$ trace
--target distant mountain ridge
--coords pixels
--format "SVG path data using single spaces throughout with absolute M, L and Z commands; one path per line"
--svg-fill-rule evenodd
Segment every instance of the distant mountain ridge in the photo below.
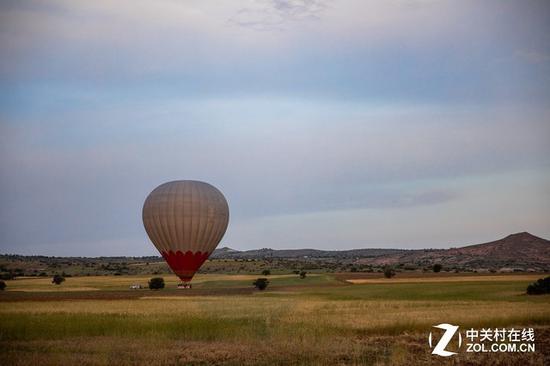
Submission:
M 239 251 L 227 247 L 218 249 L 212 254 L 211 258 L 244 259 L 280 258 L 284 259 L 311 258 L 356 259 L 359 264 L 381 265 L 408 264 L 420 266 L 424 266 L 436 263 L 440 263 L 445 266 L 455 266 L 477 268 L 530 268 L 550 270 L 550 241 L 525 232 L 520 233 L 512 234 L 502 239 L 490 242 L 449 249 L 423 249 L 415 250 L 393 249 L 359 249 L 339 251 L 332 251 L 309 249 L 276 250 L 267 248 L 256 250 Z
M 332 251 L 312 249 L 291 249 L 279 250 L 268 248 L 256 249 L 254 250 L 240 251 L 226 247 L 215 250 L 210 258 L 216 259 L 225 258 L 240 258 L 244 259 L 261 258 L 302 258 L 306 257 L 311 258 L 351 258 L 374 257 L 403 253 L 409 251 L 401 249 L 373 249 L 369 248 L 365 249 L 358 249 L 338 251 Z
M 262 260 L 274 266 L 281 262 L 293 262 L 280 265 L 300 268 L 307 266 L 320 269 L 368 271 L 388 265 L 402 268 L 406 270 L 428 270 L 436 263 L 441 263 L 446 270 L 467 271 L 473 270 L 482 271 L 537 271 L 550 272 L 550 241 L 525 232 L 508 235 L 501 239 L 485 243 L 447 249 L 418 249 L 414 250 L 373 248 L 346 250 L 291 249 L 279 250 L 266 248 L 254 250 L 241 251 L 226 247 L 216 249 L 210 259 Z M 10 254 L 0 254 L 0 274 L 7 271 L 12 272 L 17 276 L 28 275 L 50 274 L 63 268 L 67 273 L 82 274 L 106 274 L 110 273 L 133 274 L 158 271 L 164 264 L 164 260 L 160 256 L 137 257 L 65 257 L 29 256 Z M 230 263 L 215 264 L 213 260 L 213 268 L 224 267 L 231 267 Z

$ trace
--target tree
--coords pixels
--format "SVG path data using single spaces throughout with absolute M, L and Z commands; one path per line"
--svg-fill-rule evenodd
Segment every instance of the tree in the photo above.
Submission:
M 433 265 L 433 272 L 437 273 L 441 271 L 442 269 L 442 265 L 438 263 L 437 263 Z
M 307 272 L 305 271 L 301 271 L 300 274 L 300 278 L 302 279 L 306 278 Z
M 384 269 L 384 276 L 387 278 L 391 278 L 395 276 L 396 274 L 395 270 L 391 267 L 390 266 L 386 266 Z
M 0 280 L 0 289 L 1 291 L 5 290 L 6 286 L 6 283 L 4 281 Z
M 270 271 L 271 270 L 265 269 L 262 271 L 262 275 L 267 276 L 271 274 Z
M 269 280 L 266 278 L 257 278 L 253 283 L 254 286 L 259 290 L 265 290 L 267 287 L 269 283 Z
M 153 277 L 155 278 L 151 278 L 148 284 L 150 289 L 153 290 L 163 289 L 165 287 L 165 283 L 163 278 L 161 277 Z
M 55 274 L 52 279 L 52 283 L 57 284 L 55 285 L 59 285 L 66 280 L 65 279 L 63 276 L 62 276 L 58 274 Z
M 547 277 L 543 279 L 539 279 L 535 282 L 531 284 L 527 287 L 527 294 L 530 295 L 534 295 L 549 294 L 550 292 L 550 276 Z

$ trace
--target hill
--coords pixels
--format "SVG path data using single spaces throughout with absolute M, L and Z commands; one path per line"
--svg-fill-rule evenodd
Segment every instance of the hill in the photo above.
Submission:
M 525 232 L 510 235 L 502 239 L 486 243 L 448 249 L 435 250 L 414 250 L 399 254 L 394 254 L 378 257 L 371 260 L 361 260 L 362 263 L 374 265 L 387 264 L 413 264 L 421 266 L 437 263 L 447 266 L 466 268 L 509 270 L 519 269 L 528 270 L 548 270 L 550 266 L 550 241 Z
M 337 251 L 310 249 L 296 249 L 278 250 L 266 248 L 255 250 L 240 251 L 226 247 L 217 249 L 201 269 L 200 273 L 259 273 L 265 269 L 269 269 L 274 273 L 286 273 L 299 270 L 326 272 L 381 272 L 386 265 L 395 266 L 398 270 L 413 271 L 430 270 L 434 263 L 441 263 L 446 271 L 550 271 L 550 241 L 525 232 L 510 235 L 502 239 L 486 243 L 448 249 L 428 249 L 414 250 L 392 249 L 360 249 Z M 169 273 L 169 269 L 162 258 L 158 256 L 142 257 L 99 257 L 95 258 L 75 257 L 57 257 L 10 255 L 0 255 L 0 279 L 6 279 L 15 276 L 50 276 L 55 273 L 78 276 L 95 275 L 128 275 Z

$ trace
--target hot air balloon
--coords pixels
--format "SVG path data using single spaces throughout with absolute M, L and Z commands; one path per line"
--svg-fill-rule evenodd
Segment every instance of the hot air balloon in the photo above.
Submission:
M 143 207 L 142 216 L 145 229 L 150 239 L 162 255 L 172 270 L 184 283 L 188 283 L 197 271 L 218 245 L 226 231 L 229 219 L 229 211 L 227 202 L 221 191 L 206 182 L 187 180 L 181 180 L 164 183 L 153 190 L 146 199 Z

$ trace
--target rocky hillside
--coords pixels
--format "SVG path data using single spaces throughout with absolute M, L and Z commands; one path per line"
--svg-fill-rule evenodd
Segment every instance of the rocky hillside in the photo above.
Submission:
M 550 269 L 550 241 L 525 232 L 510 235 L 502 239 L 486 243 L 442 250 L 414 250 L 403 253 L 378 257 L 371 260 L 367 259 L 361 260 L 362 263 L 375 264 L 391 264 L 402 263 L 406 264 L 427 265 L 434 263 L 440 263 L 446 266 L 450 266 L 474 268 L 484 268 L 504 270 L 525 269 L 541 270 Z
M 399 264 L 420 267 L 424 267 L 439 263 L 448 268 L 473 269 L 485 269 L 509 271 L 518 270 L 550 270 L 550 241 L 525 232 L 510 235 L 502 239 L 486 243 L 448 249 L 401 250 L 397 249 L 361 249 L 341 251 L 330 251 L 310 249 L 281 250 L 265 249 L 242 251 L 226 248 L 217 249 L 211 258 L 244 259 L 258 259 L 275 258 L 298 259 L 329 259 L 352 260 L 358 264 L 378 266 Z

